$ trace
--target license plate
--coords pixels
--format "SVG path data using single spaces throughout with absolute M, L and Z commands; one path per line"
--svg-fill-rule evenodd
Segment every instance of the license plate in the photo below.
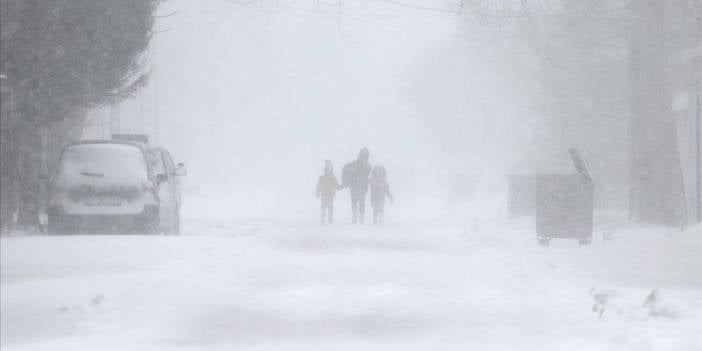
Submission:
M 84 201 L 85 205 L 92 206 L 118 206 L 122 204 L 121 200 L 117 198 L 96 198 L 94 199 L 89 199 Z

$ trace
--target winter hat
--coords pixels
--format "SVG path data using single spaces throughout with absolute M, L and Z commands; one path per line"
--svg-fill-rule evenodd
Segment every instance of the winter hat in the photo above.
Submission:
M 365 147 L 361 149 L 361 150 L 359 153 L 358 159 L 361 160 L 367 161 L 369 157 L 369 153 L 370 155 L 368 148 Z

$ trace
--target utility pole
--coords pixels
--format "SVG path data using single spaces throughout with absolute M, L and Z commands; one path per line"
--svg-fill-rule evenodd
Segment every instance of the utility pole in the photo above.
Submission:
M 154 63 L 152 66 L 151 79 L 153 86 L 153 94 L 154 104 L 152 116 L 153 120 L 153 137 L 154 141 L 159 143 L 161 142 L 159 132 L 159 117 L 160 119 L 159 112 L 159 102 L 158 75 L 154 80 L 154 72 L 156 71 Z
M 696 177 L 697 185 L 696 183 L 697 193 L 697 220 L 698 222 L 702 221 L 702 149 L 701 141 L 702 127 L 701 105 L 702 85 L 702 78 L 698 78 L 696 83 Z

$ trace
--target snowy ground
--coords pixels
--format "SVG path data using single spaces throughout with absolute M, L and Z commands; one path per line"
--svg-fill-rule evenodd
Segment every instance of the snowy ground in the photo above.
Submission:
M 549 249 L 536 245 L 530 219 L 472 225 L 390 224 L 383 227 L 294 223 L 251 224 L 217 220 L 187 221 L 184 236 L 40 236 L 1 238 L 1 345 L 3 350 L 293 350 L 426 350 L 430 348 L 472 350 L 702 350 L 702 227 L 683 232 L 652 228 L 600 227 L 593 245 L 584 248 L 571 241 L 554 241 Z

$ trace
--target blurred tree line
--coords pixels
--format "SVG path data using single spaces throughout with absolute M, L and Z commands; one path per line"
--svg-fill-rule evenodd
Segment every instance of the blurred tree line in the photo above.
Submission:
M 148 72 L 144 72 L 145 52 L 151 38 L 155 11 L 160 0 L 0 0 L 0 69 L 3 87 L 0 157 L 1 161 L 2 228 L 6 229 L 16 221 L 25 225 L 35 223 L 42 188 L 38 178 L 40 174 L 46 173 L 56 158 L 61 145 L 68 141 L 80 139 L 88 108 L 114 103 L 132 95 L 147 82 Z
M 702 0 L 535 0 L 461 0 L 462 8 L 471 18 L 500 33 L 507 32 L 524 42 L 535 58 L 533 72 L 541 86 L 536 95 L 540 117 L 538 132 L 530 159 L 535 162 L 574 147 L 580 148 L 588 157 L 598 178 L 599 196 L 611 200 L 604 207 L 612 207 L 617 201 L 625 203 L 630 217 L 635 220 L 675 225 L 688 218 L 694 220 L 685 199 L 696 195 L 684 190 L 683 168 L 687 170 L 685 177 L 696 177 L 689 167 L 681 167 L 681 128 L 690 128 L 688 124 L 680 124 L 679 118 L 694 118 L 694 101 L 683 107 L 684 117 L 672 107 L 676 96 L 682 94 L 698 95 L 702 71 Z

